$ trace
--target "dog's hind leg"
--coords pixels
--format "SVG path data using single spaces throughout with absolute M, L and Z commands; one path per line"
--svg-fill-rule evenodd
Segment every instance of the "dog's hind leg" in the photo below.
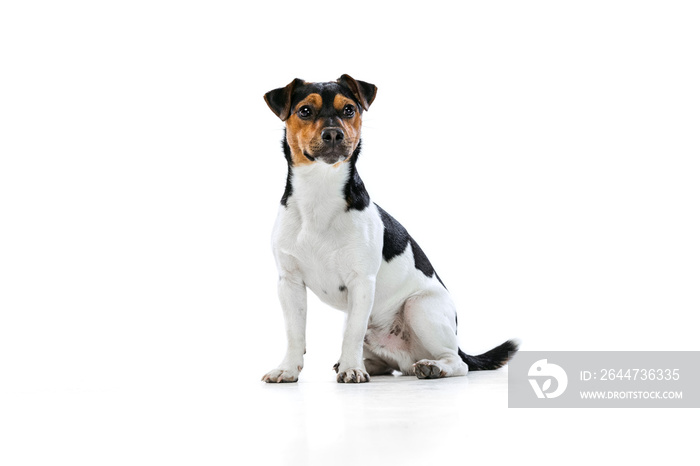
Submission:
M 388 363 L 370 350 L 366 344 L 363 350 L 363 361 L 366 371 L 370 376 L 383 375 L 392 375 L 395 369 L 391 367 Z M 337 363 L 332 367 L 338 374 L 339 363 Z
M 365 345 L 363 352 L 363 355 L 365 367 L 370 376 L 381 375 L 392 375 L 395 369 L 389 365 L 386 361 L 374 353 Z
M 365 358 L 364 361 L 365 367 L 370 376 L 387 375 L 392 375 L 395 370 L 382 361 L 374 359 L 369 359 Z
M 414 364 L 409 368 L 402 368 L 402 372 L 415 374 L 419 378 L 436 378 L 456 376 L 465 376 L 468 372 L 468 366 L 458 354 L 458 342 L 456 334 L 455 307 L 448 293 L 440 289 L 431 291 L 409 298 L 404 305 L 406 322 L 410 329 L 412 340 L 411 345 Z

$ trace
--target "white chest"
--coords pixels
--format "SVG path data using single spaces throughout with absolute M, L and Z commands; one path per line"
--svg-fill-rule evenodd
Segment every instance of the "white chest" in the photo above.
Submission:
M 323 301 L 332 306 L 343 310 L 347 308 L 347 281 L 355 274 L 377 274 L 381 261 L 381 220 L 372 206 L 361 211 L 348 210 L 342 191 L 346 174 L 341 170 L 331 171 L 325 166 L 326 172 L 295 172 L 294 190 L 285 207 L 281 207 L 273 235 L 273 249 L 280 268 L 299 275 L 307 286 Z
M 323 301 L 336 308 L 345 309 L 347 304 L 347 281 L 355 274 L 375 274 L 381 261 L 381 254 L 376 231 L 370 219 L 369 212 L 351 212 L 341 211 L 330 221 L 322 225 L 312 222 L 304 222 L 294 209 L 293 205 L 289 205 L 280 215 L 278 233 L 274 242 L 278 262 L 294 269 L 300 274 L 305 284 Z

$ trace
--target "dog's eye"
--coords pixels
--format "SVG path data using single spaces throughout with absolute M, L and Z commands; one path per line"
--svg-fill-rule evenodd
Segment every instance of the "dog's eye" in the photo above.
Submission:
M 354 116 L 355 114 L 355 107 L 352 105 L 349 104 L 344 107 L 343 112 L 344 116 L 349 118 Z
M 312 112 L 310 107 L 308 106 L 303 106 L 298 110 L 298 114 L 300 118 L 308 118 L 311 116 Z

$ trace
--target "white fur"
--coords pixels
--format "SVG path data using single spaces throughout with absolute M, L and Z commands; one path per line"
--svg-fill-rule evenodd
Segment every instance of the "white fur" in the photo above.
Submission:
M 342 349 L 337 369 L 339 382 L 369 382 L 369 372 L 376 374 L 399 370 L 404 373 L 415 374 L 417 364 L 439 371 L 441 376 L 466 375 L 468 366 L 457 355 L 455 308 L 450 296 L 434 274 L 429 278 L 415 267 L 412 249 L 409 245 L 404 252 L 387 263 L 382 257 L 384 227 L 378 210 L 374 203 L 361 211 L 347 209 L 343 191 L 349 170 L 347 163 L 333 165 L 317 162 L 309 165 L 293 167 L 292 195 L 288 197 L 286 206 L 280 206 L 272 237 L 273 249 L 279 273 L 278 291 L 286 322 L 288 347 L 282 363 L 262 378 L 269 382 L 296 381 L 303 366 L 303 356 L 305 352 L 306 288 L 310 289 L 325 303 L 348 314 Z M 391 333 L 399 327 L 402 335 Z

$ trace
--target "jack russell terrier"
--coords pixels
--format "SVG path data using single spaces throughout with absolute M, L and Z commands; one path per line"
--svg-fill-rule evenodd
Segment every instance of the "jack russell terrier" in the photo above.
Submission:
M 296 382 L 303 367 L 307 306 L 307 287 L 328 305 L 348 313 L 340 358 L 335 367 L 338 383 L 369 383 L 371 375 L 391 374 L 396 371 L 426 379 L 466 375 L 468 371 L 496 369 L 505 364 L 519 345 L 510 340 L 479 356 L 466 355 L 458 346 L 456 308 L 447 290 L 423 251 L 400 223 L 371 200 L 356 168 L 361 144 L 360 137 L 362 117 L 375 98 L 378 89 L 375 85 L 344 75 L 334 82 L 310 83 L 297 78 L 286 86 L 266 93 L 264 98 L 270 108 L 286 125 L 282 145 L 288 168 L 286 184 L 273 233 L 272 244 L 279 275 L 278 292 L 286 324 L 287 344 L 286 354 L 280 365 L 263 376 L 262 380 L 269 383 Z

